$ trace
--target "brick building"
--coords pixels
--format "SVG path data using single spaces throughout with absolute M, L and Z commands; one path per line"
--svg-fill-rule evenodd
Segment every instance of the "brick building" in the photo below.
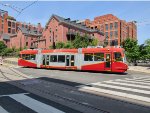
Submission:
M 35 41 L 40 37 L 42 36 L 42 32 L 39 32 L 39 31 L 35 29 L 36 30 L 32 29 L 31 29 L 23 27 L 18 27 L 17 34 L 11 35 L 10 38 L 10 48 L 29 48 L 27 49 L 32 48 L 34 48 L 34 41 Z
M 104 31 L 105 39 L 105 44 L 108 45 L 121 45 L 122 42 L 127 38 L 132 38 L 136 40 L 137 38 L 137 28 L 135 23 L 133 22 L 127 22 L 118 18 L 115 16 L 111 14 L 108 14 L 106 15 L 95 17 L 93 21 L 91 21 L 88 19 L 87 19 L 83 22 L 86 26 L 91 28 L 92 29 L 98 29 L 102 31 L 103 33 Z
M 7 46 L 8 47 L 13 47 L 9 44 L 11 44 L 10 40 L 10 36 L 14 36 L 16 35 L 18 31 L 18 27 L 28 29 L 35 31 L 42 32 L 43 28 L 42 28 L 40 23 L 39 22 L 37 26 L 36 26 L 29 23 L 21 22 L 16 21 L 16 20 L 15 18 L 8 15 L 8 12 L 0 9 L 0 40 L 3 41 L 4 41 L 4 42 Z M 18 46 L 17 44 L 16 46 Z
M 43 32 L 43 37 L 42 37 L 36 41 L 35 40 L 35 45 L 37 45 L 37 48 L 49 48 L 49 46 L 54 45 L 56 44 L 54 43 L 61 42 L 65 42 L 74 40 L 76 35 L 77 35 L 78 32 L 81 35 L 87 34 L 89 38 L 89 39 L 96 38 L 98 39 L 100 45 L 104 40 L 104 38 L 103 33 L 98 30 L 89 28 L 84 25 L 80 24 L 82 23 L 78 23 L 75 21 L 71 21 L 70 18 L 64 18 L 57 15 L 52 15 L 50 19 L 49 19 Z

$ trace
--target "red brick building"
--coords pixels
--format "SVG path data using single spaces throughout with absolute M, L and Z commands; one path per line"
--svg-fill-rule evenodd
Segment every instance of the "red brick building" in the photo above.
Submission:
M 16 21 L 16 20 L 15 18 L 8 15 L 8 12 L 0 9 L 0 40 L 3 41 L 4 41 L 4 42 L 7 46 L 8 47 L 13 47 L 9 44 L 11 44 L 10 40 L 10 36 L 13 36 L 11 35 L 15 36 L 17 34 L 18 28 L 18 27 L 23 28 L 24 28 L 37 31 L 40 32 L 42 32 L 43 28 L 42 28 L 40 23 L 39 22 L 37 26 L 36 26 L 29 23 L 20 22 Z M 17 44 L 16 46 L 18 46 Z M 17 40 L 16 41 L 17 43 Z M 14 45 L 14 42 L 13 43 Z
M 95 17 L 93 21 L 91 21 L 88 19 L 87 18 L 84 22 L 84 24 L 92 29 L 98 29 L 102 31 L 103 33 L 104 31 L 105 37 L 105 42 L 107 46 L 107 44 L 110 45 L 121 45 L 121 41 L 122 42 L 127 38 L 132 38 L 136 40 L 137 38 L 137 28 L 135 23 L 133 22 L 127 22 L 123 20 L 121 20 L 115 16 L 111 14 L 108 14 L 106 15 Z
M 40 32 L 37 30 L 22 27 L 18 27 L 17 34 L 11 35 L 10 38 L 10 48 L 25 48 L 29 49 L 30 48 L 34 48 L 34 41 L 38 40 L 38 37 L 39 39 L 42 35 L 42 32 Z
M 38 47 L 36 48 L 49 48 L 49 46 L 54 45 L 58 42 L 65 42 L 74 40 L 76 35 L 77 35 L 78 32 L 81 35 L 87 34 L 89 37 L 89 39 L 93 38 L 97 38 L 99 42 L 100 45 L 104 40 L 104 38 L 103 33 L 98 30 L 89 28 L 84 25 L 80 24 L 82 23 L 78 23 L 75 21 L 71 21 L 70 18 L 64 18 L 57 15 L 52 15 L 48 22 L 47 23 L 45 28 L 43 32 L 43 37 L 42 37 L 36 41 L 35 42 L 34 44 Z

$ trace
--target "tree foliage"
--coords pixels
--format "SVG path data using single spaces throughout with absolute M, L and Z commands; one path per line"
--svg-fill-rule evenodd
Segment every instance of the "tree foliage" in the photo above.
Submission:
M 143 49 L 140 49 L 141 57 L 141 59 L 149 59 L 150 61 L 150 39 L 147 39 L 144 44 L 140 45 L 143 46 L 141 48 Z
M 125 48 L 127 58 L 129 62 L 136 63 L 136 60 L 138 60 L 140 56 L 139 47 L 136 40 L 130 39 L 132 38 L 128 38 L 124 41 L 123 46 L 124 50 Z
M 98 44 L 98 40 L 96 38 L 90 39 L 90 37 L 89 36 L 85 34 L 86 35 L 82 36 L 79 34 L 78 33 L 75 37 L 75 40 L 71 41 L 66 42 L 68 43 L 60 42 L 56 43 L 56 47 L 57 49 L 64 48 L 86 48 L 88 46 L 97 46 Z
M 1 42 L 0 40 L 0 52 L 1 54 L 6 47 L 7 49 L 7 47 L 2 40 Z

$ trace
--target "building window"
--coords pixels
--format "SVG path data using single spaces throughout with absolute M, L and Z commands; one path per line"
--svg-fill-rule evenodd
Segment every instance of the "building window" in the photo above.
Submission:
M 50 27 L 50 29 L 50 34 L 52 31 Z
M 108 32 L 105 32 L 105 38 L 108 38 Z
M 110 34 L 110 38 L 114 37 L 113 36 L 113 32 L 111 30 Z
M 29 28 L 27 27 L 29 26 L 25 25 L 26 28 Z
M 13 21 L 12 26 L 14 29 L 15 27 L 15 23 Z
M 8 33 L 11 33 L 11 28 L 8 28 Z
M 113 27 L 113 23 L 111 23 L 110 25 L 110 29 L 111 31 Z
M 50 37 L 50 43 L 51 41 L 51 35 Z
M 12 29 L 12 34 L 15 34 L 15 29 Z
M 56 34 L 55 39 L 57 42 L 57 36 Z
M 8 21 L 8 26 L 11 27 L 11 23 L 12 22 Z
M 56 30 L 57 32 L 57 27 Z
M 3 23 L 1 27 L 2 29 L 3 31 Z
M 108 24 L 105 24 L 105 30 L 108 30 Z
M 84 56 L 84 61 L 93 61 L 93 53 L 85 53 Z
M 116 21 L 114 26 L 116 30 L 118 27 L 118 22 L 117 23 Z
M 118 38 L 118 31 L 114 31 L 115 38 Z
M 26 46 L 28 46 L 28 42 L 26 42 Z

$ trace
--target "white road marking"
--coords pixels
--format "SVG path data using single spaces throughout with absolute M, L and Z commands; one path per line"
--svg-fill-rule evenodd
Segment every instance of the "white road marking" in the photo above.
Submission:
M 135 80 L 146 79 L 150 79 L 150 76 L 142 76 L 138 77 L 128 78 L 124 78 L 127 80 Z
M 118 89 L 122 90 L 135 92 L 145 94 L 150 94 L 150 91 L 141 90 L 137 89 L 129 88 L 118 86 L 114 86 L 100 83 L 92 83 L 92 85 L 94 85 L 106 87 L 111 88 Z
M 0 106 L 0 113 L 10 113 L 8 112 L 3 108 Z
M 115 81 L 116 82 L 110 81 L 106 81 L 103 83 L 109 83 L 117 85 L 121 85 L 134 87 L 141 88 L 143 88 L 150 89 L 150 86 L 147 86 L 143 85 L 145 86 L 133 84 L 124 83 Z
M 149 91 L 150 87 L 150 83 L 147 82 L 150 80 L 150 77 L 146 76 L 144 77 L 138 77 L 131 79 L 132 78 L 119 79 L 106 81 L 94 83 L 89 84 L 94 86 L 90 87 L 92 86 L 82 86 L 78 89 L 84 91 L 88 91 L 88 90 L 97 92 L 104 93 L 108 94 L 122 97 L 129 98 L 137 100 L 146 102 L 150 102 L 150 89 Z M 137 94 L 137 93 L 146 94 L 148 95 L 146 96 Z M 128 93 L 124 92 L 126 91 L 131 91 Z M 119 89 L 116 91 L 112 89 L 114 89 Z M 134 92 L 135 94 L 130 93 L 130 92 Z M 144 89 L 138 89 L 140 88 L 146 88 Z M 108 88 L 113 88 L 111 89 L 106 89 Z M 122 85 L 123 86 L 118 86 L 118 85 Z M 95 87 L 98 86 L 100 87 Z M 105 88 L 100 88 L 103 87 Z M 135 88 L 132 88 L 133 87 Z
M 122 97 L 129 98 L 142 101 L 146 102 L 150 102 L 150 98 L 148 97 L 141 96 L 132 94 L 130 94 L 122 92 L 115 91 L 104 89 L 103 89 L 92 87 L 85 86 L 79 89 L 80 91 L 87 90 L 85 91 L 89 90 L 103 93 L 114 95 Z
M 9 95 L 9 97 L 10 97 L 24 105 L 29 108 L 39 113 L 64 113 L 64 112 L 57 109 L 53 107 L 38 101 L 27 96 L 23 94 L 12 94 L 14 95 Z
M 9 96 L 14 95 L 18 95 L 16 94 L 9 94 L 7 95 L 0 95 L 0 97 Z M 26 94 L 30 94 L 28 93 L 18 93 L 24 95 Z
M 131 83 L 136 83 L 144 85 L 150 85 L 150 83 L 145 83 L 138 81 L 131 81 L 118 79 L 114 81 L 126 82 Z
M 136 79 L 138 80 L 134 79 L 136 80 L 132 79 L 134 80 L 130 79 L 132 80 L 126 80 L 129 81 L 137 81 L 141 82 L 139 81 L 144 82 L 142 81 L 146 82 L 150 82 L 150 78 L 145 78 L 147 79 Z

